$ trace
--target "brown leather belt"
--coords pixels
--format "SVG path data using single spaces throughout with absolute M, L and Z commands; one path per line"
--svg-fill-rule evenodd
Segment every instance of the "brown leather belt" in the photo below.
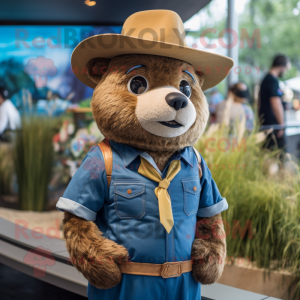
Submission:
M 137 275 L 156 276 L 160 276 L 164 278 L 177 277 L 181 276 L 182 273 L 186 273 L 192 271 L 192 260 L 187 261 L 173 262 L 167 262 L 163 264 L 140 263 L 134 262 L 130 262 L 120 265 L 120 269 L 122 273 L 129 274 Z

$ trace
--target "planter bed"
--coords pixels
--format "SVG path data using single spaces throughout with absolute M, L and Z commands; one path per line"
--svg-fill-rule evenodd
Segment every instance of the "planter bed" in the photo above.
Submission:
M 218 283 L 241 289 L 261 294 L 268 295 L 272 297 L 281 299 L 285 300 L 289 300 L 288 294 L 288 290 L 291 285 L 295 279 L 295 277 L 287 272 L 271 271 L 267 271 L 263 269 L 250 266 L 247 267 L 242 265 L 230 265 L 226 264 L 222 276 L 219 280 Z M 295 290 L 295 286 L 294 284 L 291 290 L 291 295 L 293 295 Z
M 3 208 L 0 207 L 0 217 L 14 223 L 15 227 L 16 234 L 22 234 L 20 227 L 24 226 L 29 229 L 48 235 L 53 236 L 56 238 L 62 239 L 63 237 L 62 230 L 62 226 L 63 212 L 57 211 L 59 210 L 40 212 L 26 211 L 22 211 L 13 209 Z

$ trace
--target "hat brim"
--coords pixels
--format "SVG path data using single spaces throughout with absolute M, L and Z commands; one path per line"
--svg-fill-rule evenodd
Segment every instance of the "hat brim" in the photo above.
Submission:
M 178 59 L 189 63 L 194 67 L 195 71 L 201 71 L 204 75 L 205 79 L 201 90 L 206 90 L 215 86 L 227 77 L 230 70 L 234 64 L 232 59 L 228 57 L 213 53 L 188 47 L 176 45 L 168 43 L 153 41 L 117 34 L 113 34 L 108 34 L 96 35 L 88 38 L 79 43 L 73 52 L 71 60 L 71 65 L 74 73 L 79 80 L 88 86 L 94 89 L 97 85 L 86 75 L 86 65 L 91 59 L 99 57 L 109 59 L 113 58 L 120 55 L 133 54 L 137 54 L 158 55 Z

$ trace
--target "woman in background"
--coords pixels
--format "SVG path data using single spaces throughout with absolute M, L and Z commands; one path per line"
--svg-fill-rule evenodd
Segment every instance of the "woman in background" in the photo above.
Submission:
M 238 82 L 231 87 L 229 91 L 228 98 L 224 101 L 218 104 L 216 108 L 216 123 L 223 124 L 230 127 L 232 132 L 235 125 L 239 125 L 244 126 L 246 130 L 250 133 L 253 129 L 254 125 L 254 116 L 252 108 L 247 104 L 249 99 L 249 90 L 247 85 L 243 82 Z

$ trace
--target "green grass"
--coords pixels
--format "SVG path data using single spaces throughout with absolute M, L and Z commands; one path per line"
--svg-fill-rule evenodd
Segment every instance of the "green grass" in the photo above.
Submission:
M 13 169 L 12 158 L 10 149 L 8 145 L 4 144 L 0 146 L 0 195 L 8 195 L 12 194 L 12 187 Z
M 19 206 L 21 210 L 43 211 L 46 205 L 48 185 L 50 180 L 53 161 L 53 146 L 52 141 L 54 120 L 43 117 L 31 116 L 22 118 L 22 129 L 17 132 L 13 152 L 14 165 L 19 189 L 18 191 L 19 201 Z
M 228 131 L 224 127 L 212 132 L 207 131 L 195 145 L 202 155 L 207 163 L 222 195 L 229 202 L 229 209 L 221 214 L 231 229 L 227 225 L 227 256 L 249 258 L 256 263 L 257 267 L 264 268 L 269 270 L 285 268 L 298 277 L 298 290 L 293 299 L 300 296 L 300 203 L 299 172 L 289 172 L 281 170 L 275 175 L 267 174 L 271 162 L 280 165 L 278 150 L 270 151 L 263 151 L 261 145 L 256 142 L 256 134 L 250 135 L 247 139 L 238 141 L 240 149 L 233 147 L 234 141 L 228 137 Z M 243 230 L 245 224 L 250 224 L 252 235 L 247 231 L 244 237 L 241 237 L 238 229 L 233 236 L 233 226 L 238 222 Z M 225 138 L 226 142 L 220 142 L 220 138 Z M 230 147 L 225 151 L 225 144 Z

